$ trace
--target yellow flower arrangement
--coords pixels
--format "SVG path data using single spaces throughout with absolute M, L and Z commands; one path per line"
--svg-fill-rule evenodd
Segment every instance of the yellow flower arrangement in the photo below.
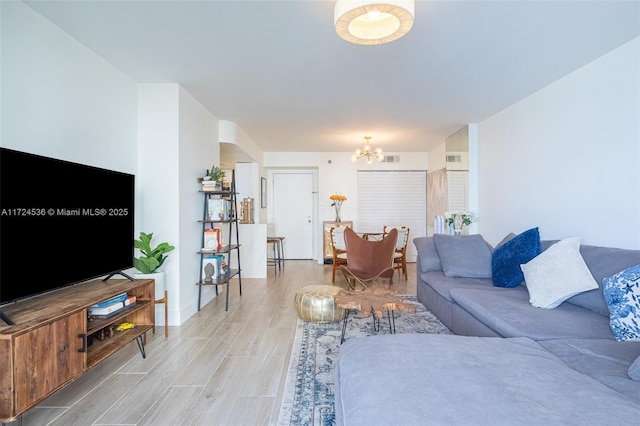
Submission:
M 343 195 L 337 194 L 332 194 L 329 198 L 334 202 L 330 205 L 335 208 L 336 216 L 335 222 L 339 222 L 341 221 L 340 214 L 340 209 L 343 202 L 347 200 L 347 197 Z

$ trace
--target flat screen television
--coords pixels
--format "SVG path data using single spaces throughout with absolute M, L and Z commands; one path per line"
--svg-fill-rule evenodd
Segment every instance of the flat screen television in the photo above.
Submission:
M 134 248 L 134 175 L 27 153 L 0 147 L 0 307 L 8 303 L 77 283 L 119 272 L 133 266 Z

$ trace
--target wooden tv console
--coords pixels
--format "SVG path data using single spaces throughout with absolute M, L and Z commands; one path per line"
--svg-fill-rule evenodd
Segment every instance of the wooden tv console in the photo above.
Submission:
M 107 281 L 96 280 L 68 287 L 10 305 L 3 306 L 2 310 L 16 325 L 10 326 L 0 322 L 0 423 L 11 422 L 52 394 L 72 382 L 94 366 L 134 340 L 138 342 L 143 358 L 145 354 L 143 338 L 146 332 L 154 328 L 155 315 L 154 298 L 154 279 L 131 280 L 125 279 L 111 279 Z M 88 316 L 90 306 L 109 299 L 123 293 L 136 297 L 136 303 L 123 309 L 109 319 L 93 319 Z M 101 330 L 125 322 L 135 323 L 135 328 L 118 332 L 101 340 L 93 337 Z

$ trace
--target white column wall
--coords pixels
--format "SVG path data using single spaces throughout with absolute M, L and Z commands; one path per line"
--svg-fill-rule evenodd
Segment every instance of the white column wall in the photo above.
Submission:
M 178 176 L 178 195 L 176 223 L 179 235 L 180 260 L 179 265 L 180 304 L 179 309 L 180 317 L 176 324 L 181 324 L 197 311 L 198 288 L 195 284 L 199 279 L 201 268 L 200 257 L 197 253 L 201 246 L 202 224 L 196 221 L 203 218 L 204 198 L 199 191 L 201 187 L 198 180 L 212 164 L 220 164 L 218 135 L 219 120 L 213 115 L 189 93 L 180 87 L 179 109 Z M 215 296 L 215 290 L 211 285 L 202 288 L 202 307 Z
M 218 120 L 187 92 L 176 83 L 162 84 L 141 84 L 139 92 L 139 161 L 138 168 L 140 176 L 138 205 L 142 206 L 140 213 L 141 230 L 154 233 L 152 244 L 167 242 L 177 247 L 169 256 L 163 268 L 166 274 L 166 288 L 169 293 L 169 325 L 180 325 L 197 310 L 198 288 L 195 284 L 199 279 L 200 257 L 197 253 L 201 245 L 202 225 L 196 221 L 202 219 L 204 198 L 198 191 L 200 187 L 197 181 L 212 164 L 219 164 L 219 152 L 217 138 Z M 202 306 L 216 296 L 212 286 L 203 287 Z M 157 306 L 156 322 L 162 324 L 163 306 Z
M 179 233 L 176 225 L 178 200 L 177 188 L 178 176 L 178 164 L 176 160 L 178 153 L 178 106 L 179 86 L 175 84 L 139 84 L 139 121 L 137 191 L 136 201 L 138 220 L 136 235 L 141 232 L 153 233 L 152 247 L 164 241 L 177 247 L 170 253 L 161 270 L 165 271 L 165 288 L 168 292 L 170 317 L 169 324 L 176 324 L 180 300 L 177 296 L 179 288 L 178 269 L 180 261 Z M 163 305 L 156 307 L 156 324 L 164 325 Z

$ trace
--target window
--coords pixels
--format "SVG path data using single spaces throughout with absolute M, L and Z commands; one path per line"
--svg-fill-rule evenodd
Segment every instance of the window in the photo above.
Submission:
M 469 195 L 468 197 L 469 175 L 468 171 L 455 171 L 447 170 L 447 184 L 448 202 L 447 211 L 468 211 L 468 203 Z
M 413 238 L 427 235 L 426 228 L 426 171 L 358 171 L 358 213 L 356 229 L 360 232 L 381 232 L 384 226 L 407 226 L 410 230 L 407 252 L 407 261 L 415 262 L 416 254 L 415 247 L 412 242 Z

